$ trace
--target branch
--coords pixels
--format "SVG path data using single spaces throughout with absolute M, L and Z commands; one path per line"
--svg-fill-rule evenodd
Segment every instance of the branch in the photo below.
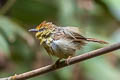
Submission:
M 23 80 L 31 78 L 39 75 L 53 71 L 64 67 L 74 64 L 78 62 L 80 62 L 88 59 L 93 58 L 97 56 L 99 56 L 106 53 L 114 51 L 118 49 L 120 49 L 120 43 L 116 43 L 118 44 L 114 44 L 110 46 L 98 49 L 87 53 L 85 53 L 81 55 L 71 58 L 69 62 L 69 65 L 65 62 L 67 61 L 61 61 L 58 66 L 57 64 L 56 67 L 53 63 L 53 65 L 49 65 L 38 69 L 27 72 L 20 74 L 19 75 L 11 76 L 11 79 L 10 80 L 14 79 L 15 80 Z

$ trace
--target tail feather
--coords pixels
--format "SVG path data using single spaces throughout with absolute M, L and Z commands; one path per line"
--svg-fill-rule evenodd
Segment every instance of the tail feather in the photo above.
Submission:
M 101 40 L 100 40 L 93 38 L 87 38 L 86 41 L 95 42 L 97 42 L 101 44 L 108 44 L 108 42 Z

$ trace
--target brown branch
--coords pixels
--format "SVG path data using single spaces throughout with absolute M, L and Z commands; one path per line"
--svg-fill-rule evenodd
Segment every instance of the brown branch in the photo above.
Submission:
M 110 46 L 98 49 L 87 53 L 85 53 L 81 55 L 71 58 L 69 62 L 69 65 L 65 63 L 67 62 L 65 61 L 63 61 L 59 63 L 60 64 L 55 66 L 53 63 L 53 65 L 49 65 L 38 69 L 27 72 L 14 76 L 14 79 L 15 80 L 23 80 L 31 78 L 42 74 L 47 73 L 51 71 L 58 70 L 56 69 L 62 68 L 76 63 L 79 62 L 92 58 L 97 57 L 95 56 L 99 56 L 106 53 L 114 51 L 118 49 L 120 49 L 120 43 L 116 43 L 118 44 L 114 44 Z M 11 80 L 13 77 L 13 76 L 11 76 Z

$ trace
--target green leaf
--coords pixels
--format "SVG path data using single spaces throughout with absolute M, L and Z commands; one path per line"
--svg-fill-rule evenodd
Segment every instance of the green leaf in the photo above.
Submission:
M 13 21 L 6 17 L 2 16 L 0 16 L 0 33 L 1 31 L 4 35 L 5 37 L 6 35 L 6 39 L 7 38 L 9 42 L 14 42 L 16 40 L 16 36 L 18 36 L 18 35 L 27 41 L 30 45 L 34 45 L 34 40 L 31 35 L 26 32 L 22 27 Z
M 10 52 L 8 43 L 4 37 L 3 38 L 2 34 L 0 34 L 0 51 L 4 51 L 2 52 L 9 54 Z

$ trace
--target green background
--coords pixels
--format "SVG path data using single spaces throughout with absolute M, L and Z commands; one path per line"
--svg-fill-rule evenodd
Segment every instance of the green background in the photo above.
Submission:
M 51 22 L 52 22 L 58 26 L 75 26 L 80 28 L 84 36 L 89 37 L 91 37 L 107 41 L 109 42 L 108 46 L 109 45 L 118 42 L 120 42 L 120 10 L 119 6 L 120 0 L 0 0 L 0 77 L 5 77 L 10 76 L 15 74 L 19 74 L 25 72 L 53 63 L 58 59 L 54 57 L 49 57 L 43 47 L 39 45 L 39 41 L 35 39 L 34 33 L 31 33 L 27 31 L 32 28 L 33 28 L 40 23 L 45 20 Z M 91 59 L 88 60 L 59 70 L 42 75 L 29 79 L 30 80 L 120 80 L 120 51 L 115 51 L 105 55 Z M 76 56 L 77 55 L 103 47 L 108 45 L 105 45 L 94 43 L 88 43 L 87 45 L 77 52 Z

